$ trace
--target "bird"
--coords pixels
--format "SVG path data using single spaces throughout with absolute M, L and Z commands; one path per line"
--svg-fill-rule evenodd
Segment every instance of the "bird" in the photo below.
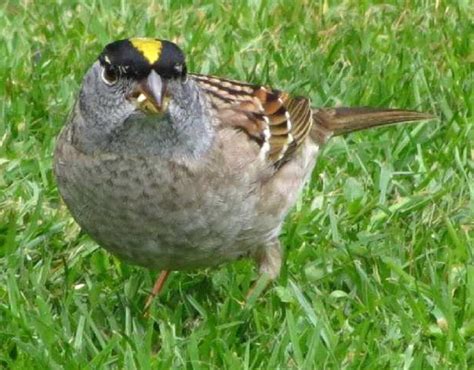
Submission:
M 173 42 L 156 38 L 133 37 L 108 43 L 85 74 L 76 101 L 56 141 L 54 153 L 54 170 L 59 192 L 74 219 L 92 239 L 120 259 L 133 264 L 162 271 L 146 303 L 146 308 L 162 288 L 170 272 L 212 267 L 244 258 L 255 261 L 260 274 L 267 276 L 270 282 L 278 277 L 282 263 L 282 250 L 279 237 L 285 219 L 311 175 L 318 155 L 330 138 L 365 129 L 404 122 L 432 119 L 433 115 L 412 110 L 360 107 L 314 107 L 310 99 L 266 86 L 216 76 L 187 72 L 185 52 Z

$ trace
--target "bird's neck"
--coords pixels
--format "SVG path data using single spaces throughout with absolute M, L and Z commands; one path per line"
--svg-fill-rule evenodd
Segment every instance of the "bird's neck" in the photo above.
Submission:
M 132 114 L 120 124 L 109 124 L 110 130 L 105 127 L 101 127 L 100 135 L 95 131 L 92 142 L 88 135 L 89 130 L 98 131 L 93 127 L 87 127 L 86 119 L 81 115 L 74 115 L 80 118 L 80 122 L 71 122 L 78 128 L 75 143 L 77 148 L 85 152 L 121 154 L 170 157 L 189 157 L 198 158 L 206 153 L 210 147 L 213 139 L 212 119 L 207 108 L 207 103 L 194 81 L 189 80 L 185 82 L 177 81 L 171 81 L 168 86 L 171 97 L 168 111 L 162 116 L 153 115 L 149 116 L 137 115 Z
M 194 80 L 189 79 L 185 82 L 177 81 L 171 81 L 168 86 L 168 90 L 171 96 L 168 115 L 169 123 L 166 127 L 169 138 L 168 144 L 175 151 L 180 151 L 196 157 L 201 155 L 209 149 L 214 138 L 213 118 L 211 115 L 208 103 Z

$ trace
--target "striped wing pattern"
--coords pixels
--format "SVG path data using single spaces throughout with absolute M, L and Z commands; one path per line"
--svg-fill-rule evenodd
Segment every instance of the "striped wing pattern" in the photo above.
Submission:
M 194 74 L 189 76 L 194 79 L 205 93 L 222 124 L 232 126 L 245 132 L 261 146 L 260 156 L 264 159 L 270 161 L 274 166 L 279 167 L 288 160 L 298 147 L 302 144 L 309 133 L 313 122 L 312 113 L 309 100 L 301 97 L 294 98 L 283 92 L 261 86 L 210 76 Z

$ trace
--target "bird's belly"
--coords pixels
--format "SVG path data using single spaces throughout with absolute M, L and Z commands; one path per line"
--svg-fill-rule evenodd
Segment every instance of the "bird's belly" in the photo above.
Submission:
M 81 227 L 101 245 L 121 258 L 136 264 L 164 269 L 185 269 L 215 265 L 238 258 L 249 253 L 256 243 L 250 235 L 262 235 L 263 229 L 257 233 L 250 232 L 255 224 L 255 207 L 258 197 L 251 181 L 240 173 L 218 173 L 198 171 L 177 164 L 144 158 L 126 159 L 116 156 L 95 158 L 75 156 L 69 163 L 65 155 L 55 166 L 60 192 L 74 217 Z

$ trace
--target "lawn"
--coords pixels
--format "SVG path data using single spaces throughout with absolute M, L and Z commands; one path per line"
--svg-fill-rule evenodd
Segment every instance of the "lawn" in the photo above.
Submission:
M 474 368 L 474 185 L 473 74 L 474 6 L 468 1 L 354 1 L 268 0 L 228 1 L 55 1 L 3 0 L 0 5 L 0 368 L 27 369 L 138 368 L 236 369 L 393 368 L 407 369 Z M 267 289 L 246 302 L 245 295 L 257 276 L 254 266 L 246 260 L 215 269 L 172 274 L 161 296 L 154 303 L 149 318 L 143 317 L 143 306 L 157 273 L 125 264 L 98 247 L 75 223 L 59 197 L 51 168 L 54 141 L 68 114 L 84 73 L 107 42 L 134 35 L 155 36 L 178 42 L 188 55 L 188 70 L 262 83 L 310 97 L 315 106 L 381 106 L 414 109 L 434 113 L 439 120 L 367 131 L 332 140 L 325 148 L 307 189 L 288 218 L 281 239 L 285 248 L 285 263 L 280 278 Z

